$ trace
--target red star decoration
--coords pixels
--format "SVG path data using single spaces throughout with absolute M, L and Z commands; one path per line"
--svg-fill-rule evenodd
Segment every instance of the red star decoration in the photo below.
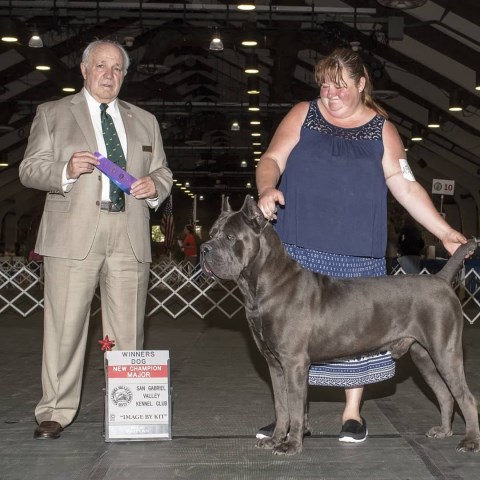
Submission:
M 115 341 L 109 339 L 108 335 L 106 335 L 104 339 L 99 340 L 98 342 L 101 346 L 101 351 L 103 352 L 107 351 L 111 351 L 112 349 L 115 345 Z

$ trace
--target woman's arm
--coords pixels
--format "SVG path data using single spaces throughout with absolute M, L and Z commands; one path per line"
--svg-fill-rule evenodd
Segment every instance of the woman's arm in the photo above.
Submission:
M 384 155 L 382 163 L 387 186 L 394 197 L 408 212 L 413 218 L 431 233 L 441 240 L 447 251 L 451 254 L 462 244 L 467 241 L 464 235 L 452 228 L 445 220 L 436 209 L 426 190 L 417 182 L 409 178 L 408 173 L 402 172 L 402 167 L 399 159 L 406 159 L 405 151 L 400 137 L 395 127 L 387 121 L 384 127 L 383 137 L 384 145 Z
M 273 137 L 267 150 L 262 156 L 256 170 L 256 182 L 259 195 L 259 200 L 258 204 L 266 219 L 275 219 L 276 203 L 283 205 L 285 204 L 283 193 L 276 189 L 279 179 L 285 168 L 289 156 L 292 150 L 299 141 L 301 128 L 305 119 L 308 109 L 308 102 L 303 102 L 294 106 L 283 119 L 279 125 Z

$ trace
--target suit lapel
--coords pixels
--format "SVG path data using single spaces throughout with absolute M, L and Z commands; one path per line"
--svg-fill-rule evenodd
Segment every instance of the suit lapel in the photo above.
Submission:
M 133 115 L 129 106 L 123 101 L 119 100 L 118 103 L 119 109 L 125 129 L 127 140 L 127 154 L 126 158 L 127 162 L 127 172 L 129 169 L 129 162 L 131 167 L 131 165 L 134 160 L 134 151 L 135 153 L 137 135 L 135 133 L 135 123 Z
M 72 103 L 71 110 L 74 117 L 87 142 L 90 151 L 92 152 L 98 150 L 95 134 L 89 112 L 87 103 L 83 91 L 75 95 L 72 99 Z

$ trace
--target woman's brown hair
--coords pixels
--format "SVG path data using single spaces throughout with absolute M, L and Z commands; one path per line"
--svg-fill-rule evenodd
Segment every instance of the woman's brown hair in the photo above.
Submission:
M 363 76 L 365 79 L 365 86 L 362 92 L 362 101 L 367 107 L 371 108 L 383 117 L 388 118 L 388 113 L 372 98 L 372 83 L 366 67 L 360 55 L 355 51 L 345 48 L 337 48 L 329 55 L 319 61 L 315 67 L 315 80 L 319 88 L 326 81 L 332 82 L 336 85 L 345 86 L 345 81 L 342 75 L 345 73 L 358 85 Z

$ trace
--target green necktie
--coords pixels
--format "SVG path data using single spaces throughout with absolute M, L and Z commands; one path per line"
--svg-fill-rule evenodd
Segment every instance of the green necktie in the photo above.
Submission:
M 126 162 L 125 158 L 112 117 L 106 112 L 108 104 L 103 103 L 100 105 L 101 113 L 101 125 L 107 152 L 107 157 L 113 162 L 124 170 L 126 169 Z M 124 193 L 116 184 L 110 181 L 110 199 L 120 210 L 124 209 L 125 202 Z

